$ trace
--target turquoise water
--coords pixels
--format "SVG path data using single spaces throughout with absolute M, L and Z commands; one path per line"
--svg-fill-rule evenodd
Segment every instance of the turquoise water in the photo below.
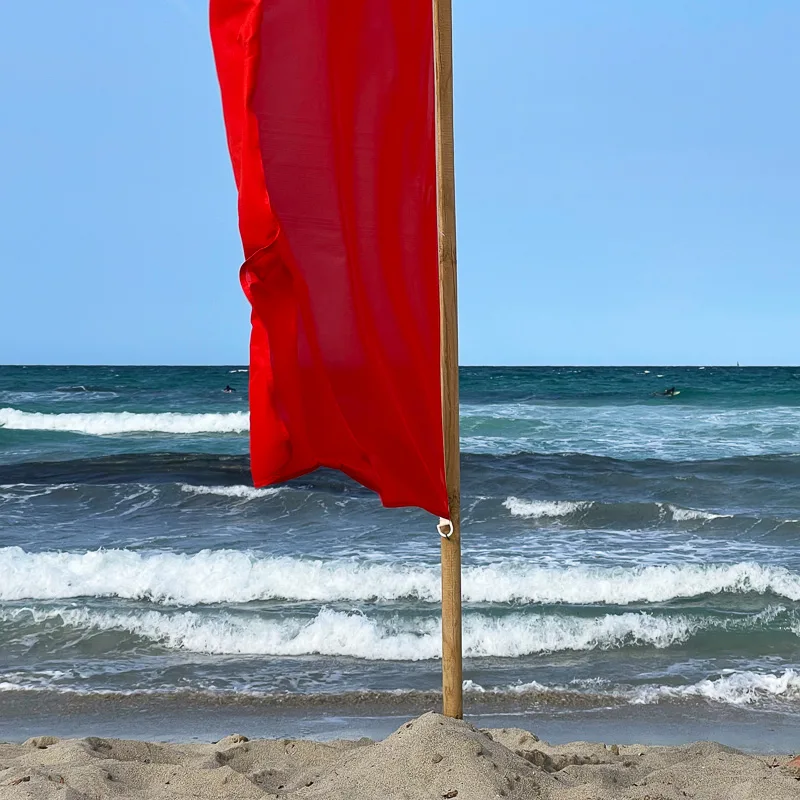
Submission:
M 0 702 L 37 703 L 48 697 L 181 696 L 186 704 L 216 698 L 278 698 L 302 708 L 367 699 L 372 710 L 396 708 L 398 696 L 429 699 L 439 686 L 438 539 L 432 518 L 414 509 L 385 510 L 370 493 L 338 474 L 325 470 L 276 488 L 252 490 L 247 463 L 247 371 L 235 366 L 198 368 L 66 367 L 0 367 Z M 471 368 L 461 370 L 464 519 L 464 636 L 468 701 L 503 712 L 537 708 L 702 707 L 713 712 L 779 713 L 796 719 L 800 698 L 800 369 L 644 368 Z M 673 398 L 658 394 L 673 386 L 681 392 Z

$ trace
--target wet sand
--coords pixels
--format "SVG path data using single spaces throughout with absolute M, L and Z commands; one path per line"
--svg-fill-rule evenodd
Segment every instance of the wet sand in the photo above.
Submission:
M 237 730 L 253 738 L 284 738 L 326 741 L 339 738 L 383 740 L 408 719 L 441 708 L 441 693 L 388 695 L 327 698 L 325 703 L 304 703 L 299 695 L 253 697 L 233 694 L 89 694 L 19 691 L 0 693 L 0 741 L 19 742 L 45 733 L 63 738 L 103 737 L 168 742 L 214 742 Z M 800 748 L 800 723 L 792 708 L 780 710 L 716 704 L 696 700 L 648 705 L 623 704 L 593 707 L 560 707 L 543 703 L 541 698 L 517 698 L 519 704 L 499 703 L 489 694 L 466 697 L 467 719 L 479 728 L 515 727 L 533 731 L 548 741 L 561 744 L 580 739 L 584 740 L 655 745 L 679 745 L 690 741 L 711 740 L 752 753 L 778 754 Z

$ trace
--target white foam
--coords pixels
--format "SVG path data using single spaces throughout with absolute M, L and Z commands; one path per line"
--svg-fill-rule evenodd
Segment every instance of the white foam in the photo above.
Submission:
M 800 701 L 800 673 L 790 668 L 779 674 L 746 671 L 740 672 L 732 671 L 718 678 L 706 679 L 684 686 L 649 685 L 637 687 L 616 688 L 601 680 L 573 681 L 566 685 L 548 686 L 535 681 L 487 688 L 469 679 L 463 681 L 462 687 L 465 693 L 473 695 L 515 695 L 533 693 L 564 694 L 600 694 L 635 705 L 649 705 L 664 702 L 694 699 L 736 706 L 761 705 L 771 700 Z M 190 694 L 220 695 L 226 692 L 211 686 L 202 687 L 166 685 L 150 688 L 121 689 L 79 687 L 62 681 L 74 677 L 66 673 L 41 671 L 36 673 L 14 673 L 0 674 L 0 692 L 53 692 L 63 694 L 106 696 L 110 695 L 147 696 Z M 237 694 L 252 696 L 268 696 L 269 692 L 246 688 L 237 690 Z M 394 696 L 414 693 L 412 689 L 396 689 L 385 693 Z
M 38 670 L 34 672 L 13 672 L 0 674 L 0 691 L 4 692 L 13 691 L 45 691 L 52 690 L 58 685 L 58 681 L 71 677 L 67 672 L 56 670 Z
M 587 509 L 593 504 L 587 502 L 573 501 L 541 501 L 523 500 L 513 496 L 507 498 L 503 504 L 514 516 L 533 519 L 546 518 L 555 518 L 568 516 L 576 512 Z
M 756 703 L 770 697 L 778 697 L 786 699 L 800 699 L 800 673 L 792 669 L 777 674 L 748 671 L 732 672 L 713 679 L 705 679 L 687 686 L 651 686 L 639 688 L 630 693 L 630 701 L 635 704 L 649 704 L 671 699 L 695 697 L 717 702 L 734 705 L 747 705 Z
M 585 407 L 518 403 L 464 404 L 461 408 L 462 447 L 467 452 L 502 454 L 521 453 L 557 454 L 580 454 L 629 460 L 651 459 L 690 460 L 800 453 L 800 409 L 793 406 L 778 406 L 744 409 L 691 408 L 670 403 L 654 403 L 645 395 L 640 404 L 596 406 L 588 414 Z
M 506 499 L 503 504 L 513 516 L 531 519 L 548 519 L 571 516 L 576 513 L 604 507 L 612 509 L 612 504 L 605 504 L 591 501 L 539 500 L 526 500 L 511 496 Z M 682 508 L 676 505 L 656 503 L 654 507 L 660 512 L 666 511 L 676 522 L 691 521 L 708 521 L 725 518 L 730 518 L 734 515 L 719 514 L 702 510 Z
M 250 500 L 274 496 L 282 492 L 284 487 L 278 487 L 256 488 L 244 485 L 222 486 L 208 486 L 184 484 L 180 484 L 181 490 L 186 493 L 198 495 L 208 495 L 239 499 Z
M 246 373 L 250 370 L 246 369 L 233 369 L 229 371 L 231 374 L 236 373 Z
M 415 599 L 436 604 L 440 599 L 440 566 L 410 562 L 380 562 L 351 559 L 324 560 L 266 556 L 239 550 L 206 550 L 193 554 L 123 550 L 99 550 L 84 552 L 27 552 L 18 547 L 0 548 L 0 600 L 55 599 L 87 596 L 144 599 L 171 604 L 245 603 L 249 601 L 279 599 L 319 602 Z M 463 567 L 463 595 L 465 603 L 522 603 L 619 604 L 658 602 L 718 593 L 770 593 L 792 600 L 800 600 L 800 575 L 783 567 L 744 562 L 732 564 L 679 564 L 629 568 L 580 567 L 558 568 L 533 567 L 522 559 L 508 559 L 490 564 Z
M 14 484 L 4 484 L 0 485 L 0 499 L 8 501 L 24 502 L 30 499 L 44 497 L 56 492 L 63 491 L 73 491 L 79 488 L 76 484 L 51 484 L 47 485 L 37 484 L 18 483 Z
M 365 615 L 323 608 L 315 617 L 265 618 L 252 613 L 139 611 L 135 612 L 108 612 L 82 608 L 41 609 L 27 608 L 0 611 L 0 619 L 19 621 L 29 616 L 37 624 L 49 622 L 85 631 L 124 631 L 171 649 L 210 654 L 296 656 L 316 654 L 378 660 L 422 661 L 441 657 L 441 621 L 433 617 L 373 619 Z M 498 618 L 468 613 L 463 620 L 463 644 L 465 657 L 518 657 L 530 654 L 617 648 L 625 646 L 649 646 L 662 649 L 687 640 L 700 629 L 718 625 L 714 621 L 685 617 L 659 617 L 644 612 L 605 615 L 593 618 L 531 614 L 514 614 Z
M 81 402 L 89 401 L 97 399 L 106 399 L 118 397 L 118 393 L 108 390 L 94 390 L 83 387 L 58 387 L 54 389 L 39 391 L 0 391 L 0 403 L 12 403 L 45 402 L 49 403 L 74 402 L 77 394 Z
M 800 700 L 800 674 L 792 668 L 779 673 L 728 670 L 717 678 L 707 678 L 688 685 L 655 685 L 616 687 L 607 681 L 596 679 L 571 681 L 568 685 L 546 686 L 536 681 L 486 688 L 471 681 L 464 681 L 464 690 L 476 694 L 523 694 L 540 692 L 605 694 L 610 697 L 624 700 L 634 705 L 647 705 L 673 700 L 696 698 L 713 702 L 737 706 L 757 704 L 772 698 L 791 700 Z
M 11 681 L 0 680 L 0 692 L 51 692 L 59 694 L 69 694 L 86 696 L 91 695 L 107 696 L 116 695 L 130 696 L 139 695 L 155 695 L 167 693 L 188 693 L 193 691 L 187 687 L 164 690 L 160 689 L 123 690 L 121 691 L 105 689 L 88 689 L 69 686 L 61 686 L 57 683 L 33 680 L 27 680 L 23 679 Z
M 666 507 L 672 516 L 673 520 L 677 522 L 688 521 L 707 521 L 726 518 L 732 518 L 733 515 L 716 514 L 711 512 L 700 510 L 683 508 L 669 504 Z
M 164 413 L 103 412 L 91 413 L 52 413 L 26 412 L 11 408 L 1 408 L 0 413 L 0 427 L 16 430 L 41 431 L 59 431 L 95 435 L 116 435 L 129 433 L 150 432 L 185 434 L 214 433 L 242 433 L 249 430 L 249 416 L 246 412 L 186 414 L 168 412 Z

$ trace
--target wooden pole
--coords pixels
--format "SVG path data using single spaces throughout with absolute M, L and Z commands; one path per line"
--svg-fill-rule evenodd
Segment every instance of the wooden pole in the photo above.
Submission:
M 442 583 L 442 640 L 443 712 L 447 717 L 463 718 L 462 674 L 461 571 L 460 526 L 460 465 L 456 241 L 453 113 L 452 26 L 451 0 L 433 0 L 434 65 L 436 104 L 437 206 L 439 241 L 438 253 L 439 259 L 441 374 L 445 466 L 451 522 L 449 537 L 441 539 Z

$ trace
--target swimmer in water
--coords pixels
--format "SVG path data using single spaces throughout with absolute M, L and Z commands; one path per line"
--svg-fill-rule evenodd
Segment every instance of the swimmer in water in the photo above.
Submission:
M 223 392 L 227 393 L 231 393 L 237 391 L 228 385 L 226 385 L 226 386 L 223 390 Z

